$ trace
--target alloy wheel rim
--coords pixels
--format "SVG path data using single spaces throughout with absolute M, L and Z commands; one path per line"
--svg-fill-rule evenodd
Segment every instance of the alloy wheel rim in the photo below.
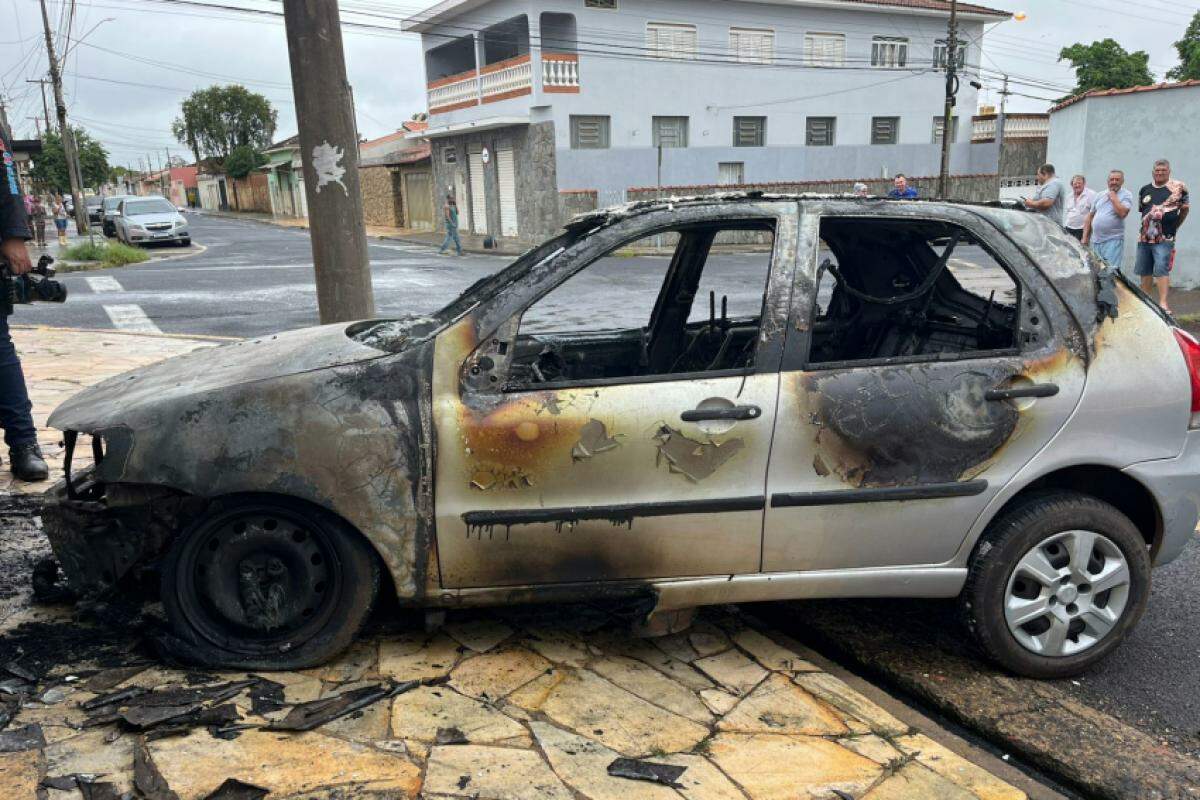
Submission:
M 1025 553 L 1012 571 L 1004 595 L 1004 615 L 1008 629 L 1021 646 L 1035 654 L 1048 657 L 1068 657 L 1087 651 L 1105 639 L 1122 618 L 1130 598 L 1131 572 L 1127 560 L 1119 547 L 1104 535 L 1093 531 L 1073 530 L 1062 532 L 1043 540 Z

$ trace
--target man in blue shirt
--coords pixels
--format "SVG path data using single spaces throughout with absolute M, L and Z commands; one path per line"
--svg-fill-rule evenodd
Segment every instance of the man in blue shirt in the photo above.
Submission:
M 1133 193 L 1123 187 L 1125 176 L 1121 170 L 1114 170 L 1109 173 L 1107 182 L 1108 190 L 1105 194 L 1097 194 L 1093 202 L 1093 210 L 1085 221 L 1082 242 L 1085 246 L 1090 245 L 1095 253 L 1108 264 L 1120 268 L 1123 260 L 1125 229 L 1125 219 L 1130 212 L 1134 203 Z
M 888 197 L 892 199 L 918 199 L 918 193 L 916 189 L 908 186 L 907 177 L 901 173 L 895 176 L 894 181 L 894 189 L 888 193 Z

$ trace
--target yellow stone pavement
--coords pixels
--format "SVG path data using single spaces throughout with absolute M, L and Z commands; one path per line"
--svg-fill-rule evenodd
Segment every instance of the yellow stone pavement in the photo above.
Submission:
M 306 702 L 374 682 L 424 679 L 426 684 L 303 734 L 265 730 L 265 724 L 288 713 L 256 706 L 245 692 L 232 700 L 247 728 L 221 739 L 204 727 L 145 743 L 146 754 L 180 800 L 202 800 L 230 777 L 269 790 L 268 798 L 429 798 L 645 800 L 748 800 L 942 798 L 969 800 L 1016 800 L 1025 794 L 915 729 L 816 663 L 817 658 L 733 607 L 703 609 L 690 630 L 657 639 L 634 638 L 626 618 L 603 606 L 555 606 L 453 612 L 438 631 L 379 632 L 368 636 L 329 665 L 299 672 L 255 673 L 281 685 L 284 703 Z M 204 674 L 147 663 L 136 645 L 141 632 L 130 626 L 127 662 L 57 664 L 16 712 L 7 730 L 37 723 L 46 744 L 0 755 L 0 798 L 32 798 L 38 781 L 74 774 L 100 774 L 120 794 L 134 786 L 140 736 L 115 724 L 86 727 L 80 705 L 96 695 L 84 689 L 87 674 L 128 663 L 131 674 L 114 688 L 201 686 L 251 677 L 241 673 Z M 53 404 L 83 385 L 136 366 L 211 343 L 196 339 L 20 328 L 14 332 L 24 358 L 40 422 Z M 0 635 L 81 625 L 69 607 L 25 608 L 0 623 Z M 685 768 L 674 787 L 608 775 L 608 767 L 620 756 Z M 49 800 L 77 798 L 80 790 L 44 789 Z

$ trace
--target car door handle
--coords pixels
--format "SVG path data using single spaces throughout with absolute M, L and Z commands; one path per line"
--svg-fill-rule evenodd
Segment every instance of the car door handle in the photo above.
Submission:
M 1059 392 L 1059 387 L 1055 384 L 1032 384 L 1018 387 L 999 389 L 993 389 L 986 392 L 984 397 L 988 401 L 1002 401 L 1026 398 L 1044 398 L 1056 396 Z
M 763 411 L 756 405 L 745 405 L 726 408 L 709 408 L 686 411 L 681 414 L 681 420 L 685 422 L 718 421 L 732 421 L 751 420 L 759 418 Z

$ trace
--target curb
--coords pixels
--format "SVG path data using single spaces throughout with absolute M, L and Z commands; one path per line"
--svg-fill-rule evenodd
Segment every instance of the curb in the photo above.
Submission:
M 57 271 L 64 275 L 84 272 L 113 269 L 135 268 L 167 261 L 177 260 L 200 255 L 208 250 L 207 246 L 199 244 L 194 244 L 186 251 L 160 256 L 151 256 L 145 261 L 119 265 L 107 265 L 100 262 L 73 262 L 69 261 L 55 262 L 67 265 L 66 269 L 60 267 Z
M 897 604 L 860 601 L 812 602 L 775 607 L 762 615 L 773 625 L 798 628 L 802 640 L 858 669 L 869 678 L 925 702 L 950 719 L 1003 750 L 1015 754 L 1086 796 L 1111 800 L 1170 800 L 1200 797 L 1200 762 L 1163 746 L 1159 741 L 1106 713 L 1077 701 L 1056 684 L 1004 674 L 985 663 L 969 647 L 956 624 L 936 625 L 945 614 L 945 603 L 924 602 L 928 614 L 896 613 Z M 912 611 L 920 603 L 905 601 L 902 607 Z

